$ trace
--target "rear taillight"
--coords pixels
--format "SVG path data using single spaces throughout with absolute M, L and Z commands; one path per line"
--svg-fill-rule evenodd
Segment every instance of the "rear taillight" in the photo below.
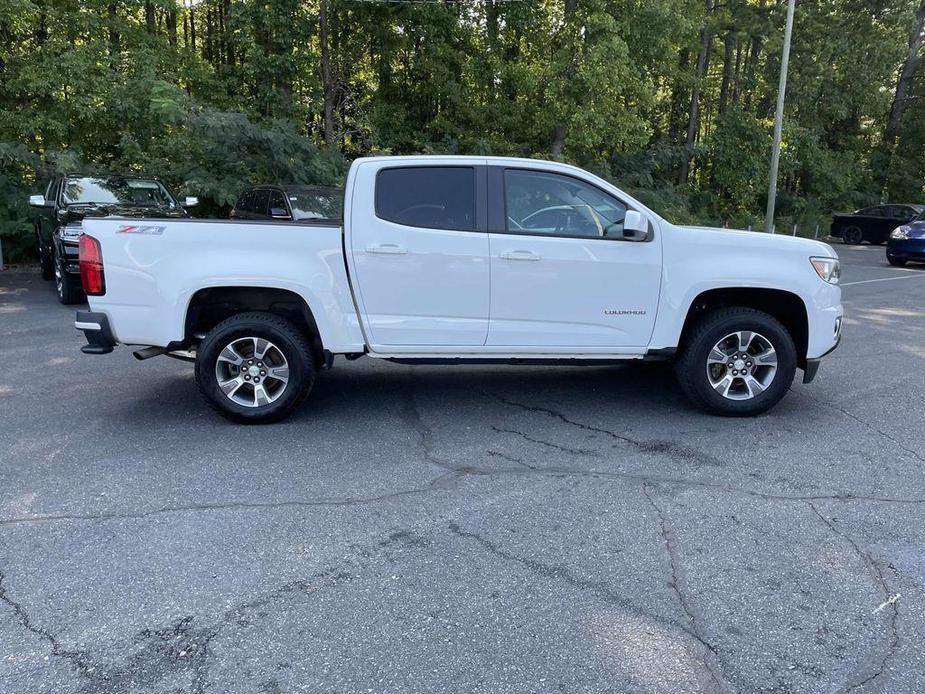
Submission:
M 105 294 L 105 279 L 100 242 L 95 238 L 84 233 L 79 239 L 79 266 L 83 291 L 89 296 L 99 296 Z

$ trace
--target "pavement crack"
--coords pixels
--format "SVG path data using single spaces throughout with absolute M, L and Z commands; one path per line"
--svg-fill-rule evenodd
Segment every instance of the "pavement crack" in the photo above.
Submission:
M 498 433 L 505 433 L 519 436 L 531 443 L 537 444 L 577 456 L 599 457 L 599 454 L 591 450 L 579 448 L 574 448 L 548 441 L 536 438 L 518 430 L 502 428 L 492 425 L 491 428 Z
M 870 673 L 857 682 L 846 689 L 847 692 L 858 690 L 875 680 L 883 674 L 889 661 L 894 655 L 899 644 L 899 635 L 897 625 L 899 613 L 897 601 L 891 599 L 891 592 L 879 563 L 874 559 L 870 552 L 864 549 L 848 534 L 837 527 L 834 521 L 823 515 L 813 502 L 808 502 L 809 506 L 813 512 L 827 527 L 832 533 L 847 542 L 868 569 L 877 586 L 883 594 L 885 602 L 885 606 L 889 611 L 889 633 L 886 648 L 882 657 Z
M 708 641 L 703 627 L 690 600 L 685 593 L 680 575 L 675 536 L 662 510 L 655 501 L 649 491 L 648 485 L 644 483 L 642 490 L 644 495 L 653 509 L 659 522 L 660 532 L 668 559 L 671 574 L 668 584 L 674 593 L 681 608 L 690 623 L 692 636 L 698 641 L 705 651 L 703 659 L 704 666 L 716 688 L 720 691 L 724 689 L 721 677 L 711 661 L 711 656 L 719 662 L 719 655 L 717 649 Z
M 537 468 L 527 463 L 521 459 L 509 455 L 503 452 L 492 449 L 488 449 L 486 452 L 488 456 L 496 457 L 515 464 L 527 469 L 536 470 Z
M 453 481 L 466 473 L 465 469 L 457 470 L 453 469 L 437 477 L 423 487 L 408 489 L 370 497 L 319 498 L 299 500 L 289 500 L 273 502 L 240 502 L 236 501 L 167 506 L 141 511 L 109 512 L 90 514 L 52 514 L 0 519 L 0 526 L 40 522 L 77 520 L 82 521 L 117 520 L 122 519 L 140 519 L 163 514 L 178 513 L 190 513 L 229 510 L 256 510 L 294 508 L 345 507 L 385 502 L 405 497 L 425 494 L 435 489 L 448 487 Z
M 629 601 L 618 592 L 604 583 L 581 578 L 575 575 L 564 566 L 546 564 L 531 558 L 518 556 L 501 548 L 498 544 L 476 533 L 463 530 L 456 522 L 450 522 L 448 527 L 451 532 L 461 538 L 474 541 L 491 554 L 505 561 L 518 564 L 534 575 L 564 583 L 589 594 L 610 605 L 617 606 L 639 617 L 652 620 L 673 629 L 678 629 L 693 638 L 699 640 L 699 636 L 686 626 L 645 611 Z
M 810 398 L 835 410 L 852 420 L 860 424 L 870 431 L 879 435 L 889 441 L 898 448 L 914 459 L 925 464 L 925 457 L 915 450 L 910 448 L 890 434 L 859 417 L 850 411 L 839 405 L 833 402 L 809 396 Z
M 93 669 L 82 652 L 66 650 L 55 634 L 35 623 L 28 612 L 21 603 L 13 599 L 9 594 L 6 583 L 6 575 L 0 571 L 0 601 L 10 607 L 20 625 L 29 632 L 37 636 L 49 644 L 51 648 L 51 655 L 57 657 L 63 657 L 71 662 L 79 674 L 87 676 Z
M 509 399 L 494 393 L 487 393 L 507 406 L 538 414 L 544 414 L 557 419 L 564 423 L 582 430 L 605 436 L 630 446 L 643 453 L 650 453 L 663 454 L 686 463 L 692 463 L 699 466 L 704 465 L 725 467 L 726 463 L 718 458 L 686 445 L 671 441 L 657 440 L 641 440 L 600 427 L 573 419 L 558 411 L 547 407 L 531 405 Z

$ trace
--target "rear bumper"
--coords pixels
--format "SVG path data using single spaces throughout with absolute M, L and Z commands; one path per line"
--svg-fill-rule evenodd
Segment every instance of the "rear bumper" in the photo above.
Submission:
M 88 311 L 76 311 L 75 328 L 82 331 L 88 343 L 80 348 L 84 354 L 107 354 L 113 351 L 113 347 L 117 344 L 109 324 L 108 316 L 103 313 Z

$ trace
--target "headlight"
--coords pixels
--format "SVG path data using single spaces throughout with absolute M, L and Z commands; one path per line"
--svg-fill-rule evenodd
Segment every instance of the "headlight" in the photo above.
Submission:
M 60 234 L 62 238 L 73 239 L 79 238 L 82 234 L 82 225 L 79 223 L 75 224 L 70 224 L 65 226 L 60 229 Z
M 838 259 L 829 257 L 811 257 L 810 261 L 813 267 L 821 279 L 832 284 L 838 284 L 840 276 L 840 263 Z
M 891 233 L 890 238 L 897 240 L 903 240 L 908 238 L 908 227 L 902 226 L 896 229 Z

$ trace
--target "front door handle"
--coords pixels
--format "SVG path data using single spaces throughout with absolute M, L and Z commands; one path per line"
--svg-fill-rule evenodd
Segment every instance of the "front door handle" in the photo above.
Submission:
M 387 243 L 381 244 L 371 244 L 366 247 L 367 253 L 377 254 L 400 255 L 407 254 L 407 250 L 403 247 L 397 244 Z
M 500 258 L 507 260 L 522 261 L 539 261 L 542 257 L 531 251 L 523 250 L 516 250 L 512 251 L 505 251 L 500 254 Z

